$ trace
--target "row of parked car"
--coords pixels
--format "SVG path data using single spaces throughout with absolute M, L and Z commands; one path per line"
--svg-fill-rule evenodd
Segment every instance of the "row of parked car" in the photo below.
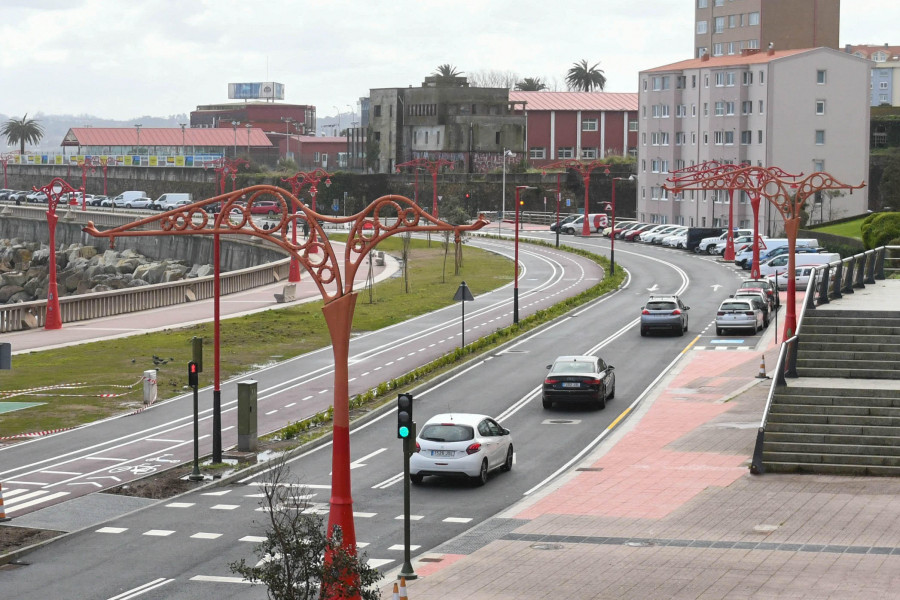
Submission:
M 191 193 L 165 193 L 155 200 L 151 200 L 144 191 L 133 190 L 124 192 L 112 198 L 105 195 L 82 194 L 81 192 L 71 192 L 61 199 L 61 203 L 77 205 L 85 204 L 90 206 L 138 209 L 169 210 L 191 203 Z M 12 202 L 17 204 L 30 203 L 48 203 L 48 196 L 43 191 L 34 191 L 3 189 L 0 192 L 0 201 Z

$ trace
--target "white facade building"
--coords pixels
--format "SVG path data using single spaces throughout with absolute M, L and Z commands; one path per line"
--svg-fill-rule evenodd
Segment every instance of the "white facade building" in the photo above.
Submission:
M 639 98 L 638 187 L 637 212 L 638 220 L 706 227 L 728 226 L 728 191 L 686 192 L 676 197 L 662 189 L 671 172 L 709 161 L 781 168 L 790 173 L 828 172 L 842 182 L 856 185 L 868 178 L 869 152 L 869 61 L 829 48 L 751 52 L 740 55 L 693 59 L 640 72 Z M 866 189 L 826 198 L 816 220 L 829 220 L 865 213 L 868 204 Z M 734 226 L 752 228 L 752 210 L 747 196 L 735 192 Z M 782 220 L 776 209 L 766 206 L 760 208 L 760 230 L 772 234 L 781 232 Z

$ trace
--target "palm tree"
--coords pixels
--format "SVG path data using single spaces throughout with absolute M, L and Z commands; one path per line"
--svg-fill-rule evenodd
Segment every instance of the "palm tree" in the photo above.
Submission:
M 521 91 L 542 91 L 547 89 L 549 87 L 539 78 L 533 78 L 527 77 L 515 84 L 515 89 Z
M 599 91 L 603 90 L 605 86 L 606 80 L 603 70 L 598 69 L 599 62 L 592 66 L 588 66 L 587 60 L 582 60 L 574 64 L 567 72 L 566 81 L 569 88 L 576 91 L 592 92 L 595 88 Z
M 20 121 L 13 118 L 6 122 L 0 130 L 0 135 L 6 136 L 8 146 L 18 143 L 20 146 L 20 154 L 25 155 L 25 144 L 38 144 L 44 135 L 43 128 L 38 122 L 33 119 L 27 119 L 27 112 Z
M 449 78 L 458 77 L 464 73 L 457 71 L 455 67 L 449 64 L 440 64 L 437 68 L 431 75 L 443 78 Z

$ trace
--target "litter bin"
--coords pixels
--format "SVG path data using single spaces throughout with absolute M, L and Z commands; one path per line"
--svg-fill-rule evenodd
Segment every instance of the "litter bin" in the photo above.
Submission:
M 257 381 L 253 380 L 238 382 L 237 448 L 239 452 L 255 452 L 258 446 L 257 433 Z

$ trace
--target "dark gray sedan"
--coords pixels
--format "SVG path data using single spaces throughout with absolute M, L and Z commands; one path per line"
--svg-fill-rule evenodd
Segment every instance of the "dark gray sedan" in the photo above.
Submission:
M 551 408 L 554 402 L 586 402 L 600 409 L 605 408 L 606 400 L 614 398 L 615 392 L 615 380 L 614 367 L 608 364 L 601 358 L 594 356 L 559 356 L 552 365 L 548 365 L 549 372 L 543 383 L 542 394 L 542 404 L 545 409 Z

